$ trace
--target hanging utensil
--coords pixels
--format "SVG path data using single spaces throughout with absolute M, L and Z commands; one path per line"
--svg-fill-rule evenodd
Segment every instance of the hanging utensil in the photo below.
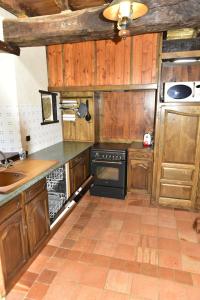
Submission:
M 87 99 L 86 101 L 87 113 L 85 117 L 85 120 L 89 122 L 91 120 L 91 116 L 89 112 L 89 103 Z
M 85 118 L 87 114 L 87 105 L 84 103 L 80 103 L 77 113 L 78 117 L 81 118 Z

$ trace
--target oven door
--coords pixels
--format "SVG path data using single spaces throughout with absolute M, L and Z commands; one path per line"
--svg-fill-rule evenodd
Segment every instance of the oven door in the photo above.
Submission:
M 126 162 L 124 161 L 115 162 L 107 161 L 92 160 L 91 165 L 91 172 L 94 177 L 94 185 L 108 186 L 115 187 L 123 187 L 125 186 L 126 178 Z

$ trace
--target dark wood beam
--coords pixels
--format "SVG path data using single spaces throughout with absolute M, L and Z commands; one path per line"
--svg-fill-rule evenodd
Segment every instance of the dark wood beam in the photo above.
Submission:
M 169 40 L 165 40 L 163 41 L 163 45 L 162 52 L 172 52 L 189 51 L 200 50 L 200 37 L 196 38 L 187 39 Z
M 36 16 L 38 15 L 37 11 L 35 11 L 28 6 L 25 2 L 26 1 L 20 0 L 22 1 L 16 0 L 0 0 L 0 7 L 1 7 L 13 14 L 17 16 L 18 17 L 27 17 L 27 16 L 31 17 Z
M 54 44 L 78 42 L 88 40 L 112 39 L 117 37 L 116 23 L 105 20 L 102 15 L 105 6 L 90 8 L 77 11 L 69 12 L 68 11 L 55 15 L 31 18 L 14 20 L 3 20 L 4 36 L 6 41 L 15 43 L 21 47 L 47 45 Z M 161 32 L 171 29 L 188 27 L 197 27 L 200 22 L 200 0 L 171 0 L 167 1 L 161 0 L 145 0 L 149 7 L 149 11 L 147 15 L 132 22 L 129 27 L 131 35 L 141 34 L 151 32 Z
M 15 45 L 14 45 L 10 43 L 6 43 L 2 41 L 0 41 L 0 52 L 5 52 L 19 56 L 20 54 L 20 48 Z

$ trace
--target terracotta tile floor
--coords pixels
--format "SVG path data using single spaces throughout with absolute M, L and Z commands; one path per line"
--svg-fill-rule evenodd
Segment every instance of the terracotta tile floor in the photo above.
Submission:
M 42 299 L 47 300 L 137 300 L 200 300 L 200 235 L 196 234 L 192 228 L 192 224 L 198 213 L 170 209 L 150 207 L 148 196 L 144 196 L 129 194 L 125 201 L 91 196 L 87 193 L 56 233 L 5 299 L 10 300 L 38 300 Z

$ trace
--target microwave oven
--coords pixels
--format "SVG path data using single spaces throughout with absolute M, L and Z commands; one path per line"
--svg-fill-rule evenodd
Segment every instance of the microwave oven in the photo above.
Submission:
M 164 102 L 200 102 L 200 81 L 195 81 L 191 82 L 165 82 L 164 85 L 164 99 L 163 97 Z

